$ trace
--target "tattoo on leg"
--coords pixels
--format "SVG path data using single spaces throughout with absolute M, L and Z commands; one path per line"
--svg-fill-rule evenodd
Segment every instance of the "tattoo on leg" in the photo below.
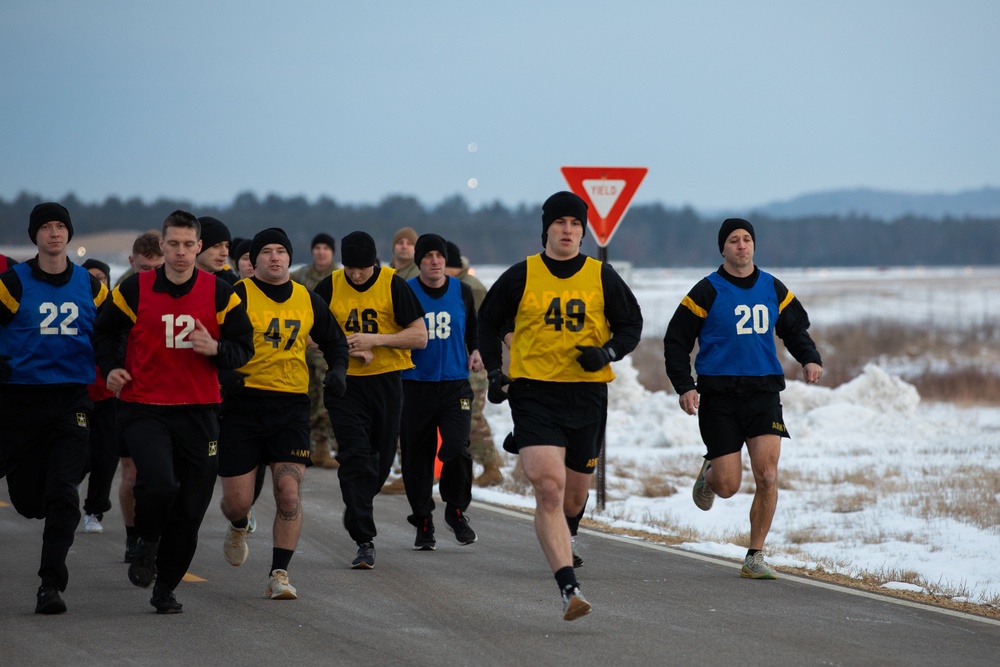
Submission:
M 273 471 L 273 481 L 275 492 L 276 506 L 277 516 L 284 521 L 296 521 L 300 515 L 301 501 L 301 485 L 303 476 L 296 466 L 289 464 L 278 464 Z M 278 490 L 280 483 L 286 477 L 291 477 L 294 481 L 297 490 L 296 501 L 294 507 L 288 510 L 283 509 L 278 498 Z

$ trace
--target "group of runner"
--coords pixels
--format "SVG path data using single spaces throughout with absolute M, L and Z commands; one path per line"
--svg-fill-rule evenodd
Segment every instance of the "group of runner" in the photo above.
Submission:
M 78 485 L 86 468 L 97 414 L 94 399 L 112 404 L 116 451 L 132 462 L 119 491 L 127 530 L 128 579 L 137 587 L 152 587 L 151 605 L 161 614 L 181 612 L 174 592 L 192 560 L 218 475 L 222 478 L 222 512 L 229 521 L 223 555 L 234 567 L 245 563 L 259 468 L 269 466 L 276 505 L 266 596 L 278 600 L 298 597 L 287 572 L 302 528 L 301 488 L 306 467 L 312 464 L 309 354 L 321 354 L 325 363 L 322 397 L 336 440 L 344 526 L 358 547 L 349 566 L 367 570 L 376 566 L 374 499 L 387 481 L 398 443 L 416 550 L 435 550 L 434 458 L 442 462 L 439 488 L 446 524 L 461 545 L 478 541 L 467 515 L 473 481 L 470 445 L 474 397 L 469 375 L 485 371 L 490 402 L 509 402 L 514 426 L 504 448 L 516 453 L 536 496 L 535 532 L 559 589 L 566 621 L 592 612 L 576 577 L 574 543 L 603 440 L 612 363 L 623 359 L 639 344 L 643 320 L 635 295 L 613 268 L 579 252 L 587 225 L 587 203 L 571 192 L 557 192 L 542 207 L 542 252 L 512 266 L 495 281 L 479 307 L 471 287 L 446 272 L 458 249 L 437 234 L 421 234 L 412 245 L 415 274 L 407 280 L 379 263 L 374 238 L 360 230 L 341 239 L 341 267 L 308 288 L 291 278 L 292 244 L 282 228 L 263 229 L 238 250 L 242 279 L 226 266 L 231 238 L 221 221 L 178 210 L 166 217 L 158 243 L 163 265 L 129 257 L 134 271 L 109 292 L 107 266 L 78 267 L 66 255 L 73 228 L 68 210 L 54 202 L 38 204 L 29 215 L 29 235 L 39 254 L 0 275 L 0 411 L 7 429 L 0 441 L 0 468 L 18 513 L 45 521 L 35 612 L 48 614 L 66 612 L 67 554 L 80 518 Z M 802 305 L 778 280 L 754 267 L 755 232 L 748 220 L 727 219 L 718 233 L 723 266 L 695 286 L 679 306 L 663 338 L 667 371 L 686 413 L 698 414 L 708 452 L 692 492 L 697 505 L 708 510 L 716 494 L 728 498 L 741 486 L 741 447 L 746 442 L 756 486 L 744 576 L 763 580 L 776 577 L 763 558 L 763 545 L 775 510 L 780 437 L 788 437 L 778 394 L 785 384 L 773 341 L 776 332 L 814 383 L 823 371 Z M 110 506 L 97 491 L 83 509 L 97 520 Z M 690 354 L 697 341 L 697 384 L 691 374 Z

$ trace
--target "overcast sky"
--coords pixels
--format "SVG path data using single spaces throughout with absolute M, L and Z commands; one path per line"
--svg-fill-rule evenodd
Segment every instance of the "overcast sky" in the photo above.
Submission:
M 178 197 L 205 204 L 227 204 L 238 192 L 332 197 L 341 202 L 374 204 L 390 193 L 410 194 L 429 205 L 459 193 L 475 206 L 491 202 L 536 204 L 564 186 L 560 165 L 645 166 L 650 170 L 634 201 L 707 209 L 751 206 L 827 189 L 867 187 L 914 193 L 949 192 L 1000 184 L 1000 49 L 997 45 L 1000 3 L 993 0 L 910 0 L 617 2 L 579 0 L 386 2 L 177 0 L 163 4 L 136 0 L 68 1 L 3 0 L 0 4 L 0 197 L 11 198 L 24 189 L 55 199 L 71 191 L 89 202 L 109 196 Z

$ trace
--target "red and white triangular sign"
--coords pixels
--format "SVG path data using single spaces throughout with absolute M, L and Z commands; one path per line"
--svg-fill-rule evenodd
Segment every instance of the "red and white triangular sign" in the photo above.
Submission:
M 648 171 L 646 167 L 562 167 L 561 171 L 572 192 L 584 199 L 588 206 L 588 225 L 594 234 L 600 247 L 606 247 L 629 207 L 632 198 Z

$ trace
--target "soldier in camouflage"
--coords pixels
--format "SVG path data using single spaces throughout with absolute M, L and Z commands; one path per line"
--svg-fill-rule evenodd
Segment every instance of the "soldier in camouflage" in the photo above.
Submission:
M 323 381 L 328 368 L 322 353 L 312 342 L 306 352 L 306 359 L 310 375 L 309 390 L 312 451 L 311 459 L 315 467 L 332 469 L 340 466 L 331 453 L 337 447 L 328 413 L 323 401 Z M 322 279 L 330 276 L 339 266 L 334 260 L 336 243 L 333 237 L 325 233 L 318 233 L 311 242 L 312 262 L 298 269 L 290 275 L 292 279 L 313 290 Z
M 488 380 L 485 370 L 476 372 L 470 371 L 469 380 L 474 394 L 469 452 L 475 462 L 483 466 L 483 473 L 473 481 L 477 486 L 484 487 L 500 485 L 504 479 L 500 469 L 502 458 L 495 446 L 489 425 L 483 415 L 486 399 Z M 468 271 L 468 259 L 461 256 L 460 250 L 456 244 L 448 241 L 447 246 L 448 254 L 446 266 L 446 273 L 466 284 L 472 289 L 475 308 L 477 312 L 487 292 L 486 286 Z

